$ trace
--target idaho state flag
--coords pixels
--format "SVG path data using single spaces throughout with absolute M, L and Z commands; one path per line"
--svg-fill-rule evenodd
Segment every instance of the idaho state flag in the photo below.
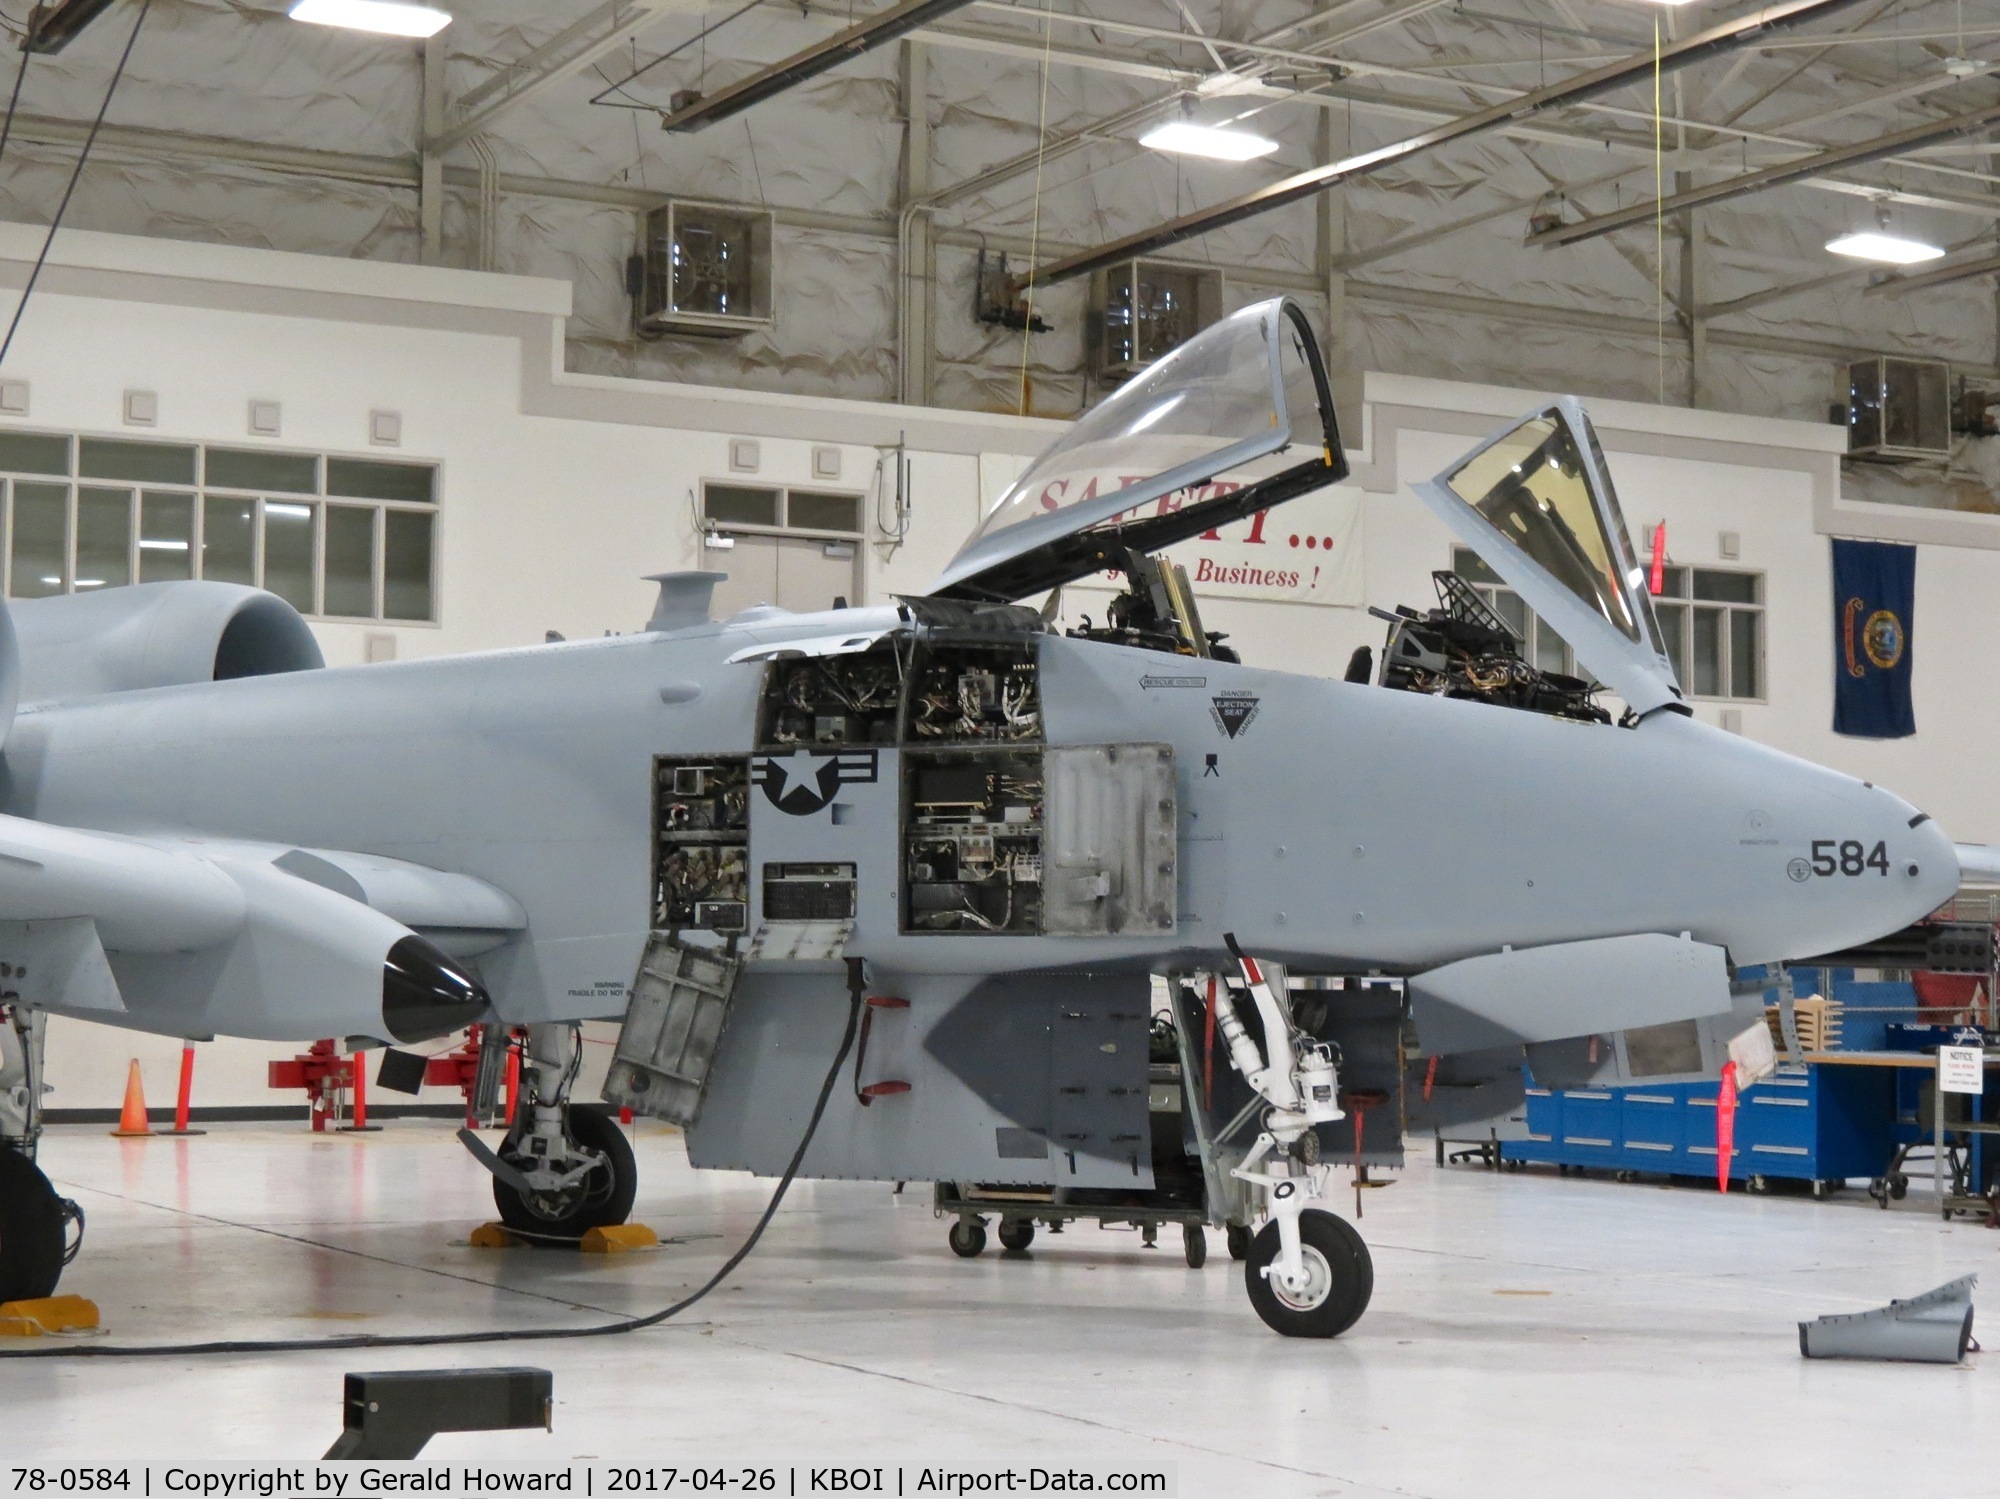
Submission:
M 1915 733 L 1911 696 L 1911 645 L 1916 547 L 1902 544 L 1833 539 L 1836 682 L 1834 730 L 1843 735 L 1880 738 L 1907 737 Z

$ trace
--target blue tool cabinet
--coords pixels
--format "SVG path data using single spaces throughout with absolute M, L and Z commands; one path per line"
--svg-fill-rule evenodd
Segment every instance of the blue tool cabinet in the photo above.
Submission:
M 1733 1180 L 1758 1176 L 1822 1182 L 1881 1175 L 1893 1151 L 1894 1076 L 1886 1069 L 1832 1065 L 1785 1064 L 1774 1077 L 1743 1091 L 1739 1098 L 1730 1175 Z M 1503 1160 L 1669 1175 L 1716 1177 L 1716 1081 L 1696 1083 L 1594 1087 L 1559 1092 L 1529 1086 L 1527 1101 L 1527 1139 L 1503 1142 Z

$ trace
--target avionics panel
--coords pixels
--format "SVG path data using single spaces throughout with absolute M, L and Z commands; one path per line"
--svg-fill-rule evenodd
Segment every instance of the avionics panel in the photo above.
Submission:
M 653 901 L 651 924 L 655 930 L 701 929 L 722 933 L 740 933 L 747 928 L 749 907 L 748 816 L 749 773 L 746 755 L 655 759 Z
M 807 747 L 895 743 L 901 706 L 903 675 L 902 661 L 892 644 L 864 652 L 839 656 L 776 659 L 769 665 L 760 715 L 759 744 L 768 747 Z
M 908 742 L 977 743 L 1036 742 L 1042 737 L 1041 705 L 1034 639 L 927 643 L 920 649 L 912 668 L 905 733 Z
M 1042 756 L 1040 750 L 967 749 L 930 752 L 911 751 L 904 755 L 905 932 L 1035 934 L 1042 927 Z

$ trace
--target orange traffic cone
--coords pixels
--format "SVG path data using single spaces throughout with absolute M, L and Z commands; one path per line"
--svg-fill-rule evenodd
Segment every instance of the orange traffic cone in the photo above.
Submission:
M 118 1127 L 112 1133 L 114 1137 L 125 1138 L 148 1137 L 152 1135 L 143 1095 L 140 1062 L 134 1058 L 130 1063 L 127 1086 Z

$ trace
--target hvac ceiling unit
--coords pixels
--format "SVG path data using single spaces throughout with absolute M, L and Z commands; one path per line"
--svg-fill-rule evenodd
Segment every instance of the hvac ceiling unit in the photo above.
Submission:
M 772 215 L 769 211 L 675 200 L 647 214 L 640 324 L 645 331 L 711 337 L 734 337 L 769 327 L 772 322 Z
M 1847 415 L 1849 456 L 1874 461 L 1904 462 L 1948 457 L 1951 444 L 1950 373 L 1948 365 L 1941 361 L 1878 357 L 1852 362 L 1848 368 L 1849 392 Z
M 1222 277 L 1220 271 L 1140 259 L 1109 266 L 1092 274 L 1090 319 L 1097 377 L 1110 383 L 1125 380 L 1213 323 L 1221 316 Z

